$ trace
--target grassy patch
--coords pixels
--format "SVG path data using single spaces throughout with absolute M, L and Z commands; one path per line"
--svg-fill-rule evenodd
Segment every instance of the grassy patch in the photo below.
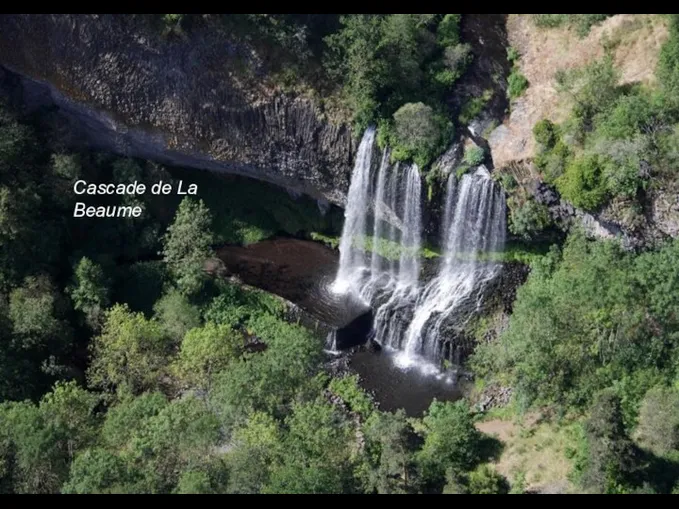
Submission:
M 310 236 L 312 240 L 323 243 L 329 247 L 333 249 L 337 249 L 339 245 L 340 237 L 336 236 L 330 236 L 315 232 L 311 232 Z
M 504 445 L 500 456 L 495 463 L 498 472 L 507 477 L 512 485 L 523 482 L 527 490 L 533 490 L 548 486 L 558 486 L 566 492 L 572 491 L 573 487 L 568 479 L 572 468 L 572 462 L 568 457 L 568 448 L 573 443 L 578 423 L 559 424 L 547 421 L 543 422 L 537 421 L 533 415 L 528 415 L 518 420 L 510 420 L 508 415 L 497 413 L 476 424 L 478 428 L 492 436 L 496 436 Z

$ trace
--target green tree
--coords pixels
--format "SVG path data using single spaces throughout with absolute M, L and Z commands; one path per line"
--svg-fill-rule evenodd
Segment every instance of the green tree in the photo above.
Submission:
M 94 340 L 91 346 L 92 359 L 88 374 L 89 383 L 93 386 L 109 390 L 116 388 L 129 390 L 136 393 L 161 386 L 167 373 L 169 359 L 172 352 L 172 343 L 166 336 L 158 322 L 154 320 L 148 320 L 140 313 L 132 313 L 126 305 L 116 305 L 107 312 L 102 332 Z
M 281 464 L 274 467 L 269 482 L 263 491 L 267 493 L 341 493 L 350 488 L 351 468 L 351 441 L 353 429 L 349 421 L 331 405 L 321 401 L 316 401 L 311 403 L 295 404 L 292 415 L 286 421 L 289 431 L 283 442 L 283 459 Z
M 552 223 L 548 208 L 543 204 L 541 204 L 530 198 L 524 201 L 520 206 L 514 197 L 509 198 L 510 218 L 509 230 L 513 233 L 522 237 L 527 240 L 531 239 L 551 225 Z
M 584 488 L 598 493 L 614 493 L 621 492 L 630 482 L 638 467 L 639 458 L 637 450 L 625 431 L 619 398 L 609 390 L 598 394 L 594 401 L 588 418 L 585 424 L 585 432 L 587 452 L 585 465 L 582 467 L 581 482 Z
M 175 370 L 183 381 L 191 386 L 206 388 L 212 377 L 227 367 L 229 363 L 238 358 L 243 351 L 244 343 L 242 335 L 234 331 L 227 325 L 219 325 L 209 322 L 202 327 L 190 330 L 185 336 L 181 344 L 181 348 L 175 364 Z
M 127 468 L 124 460 L 115 454 L 100 448 L 85 449 L 76 456 L 70 467 L 69 478 L 60 491 L 66 494 L 106 494 L 129 493 L 128 488 L 125 484 L 127 480 Z
M 418 163 L 428 163 L 430 156 L 441 142 L 442 133 L 441 124 L 431 107 L 421 102 L 405 104 L 394 113 L 395 151 L 401 152 L 394 155 L 401 159 L 414 157 Z
M 314 376 L 317 372 L 322 352 L 322 345 L 310 332 L 299 326 L 289 324 L 278 318 L 268 315 L 263 315 L 249 321 L 245 332 L 252 338 L 257 338 L 267 346 L 262 352 L 247 353 L 215 377 L 211 392 L 212 402 L 227 426 L 244 419 L 252 411 L 265 411 L 277 416 L 287 413 L 290 404 L 296 394 L 315 383 Z M 242 387 L 248 387 L 248 391 L 243 391 Z
M 103 318 L 104 310 L 110 305 L 109 294 L 109 283 L 101 267 L 88 258 L 84 256 L 78 263 L 74 272 L 74 280 L 68 291 L 73 302 L 73 306 L 75 310 L 82 311 L 85 315 L 86 321 L 91 327 L 95 328 L 99 327 Z
M 601 159 L 595 155 L 587 155 L 576 159 L 567 166 L 563 175 L 557 179 L 556 183 L 559 191 L 565 198 L 573 203 L 576 207 L 580 207 L 589 210 L 593 210 L 602 205 L 608 196 L 607 189 L 607 184 L 604 176 Z
M 400 409 L 394 413 L 375 412 L 366 423 L 364 429 L 366 439 L 365 464 L 363 468 L 365 489 L 370 492 L 374 491 L 380 494 L 401 493 L 412 493 L 416 491 L 418 484 L 417 466 L 415 454 L 416 450 L 416 437 L 404 411 Z
M 129 488 L 136 493 L 168 493 L 175 489 L 184 473 L 194 468 L 201 470 L 207 461 L 211 458 L 220 438 L 219 426 L 216 418 L 203 401 L 194 396 L 188 395 L 175 400 L 164 406 L 158 412 L 137 421 L 138 427 L 128 426 L 127 440 L 119 445 L 133 475 L 133 485 Z M 148 407 L 149 403 L 154 404 L 153 399 L 146 399 L 143 410 L 157 410 Z
M 154 305 L 155 316 L 168 336 L 178 343 L 182 340 L 188 331 L 201 325 L 200 311 L 197 306 L 193 305 L 184 294 L 175 289 L 171 289 Z
M 422 420 L 422 433 L 424 437 L 424 444 L 418 454 L 418 461 L 421 466 L 422 473 L 426 481 L 434 486 L 442 484 L 447 469 L 451 468 L 456 472 L 463 472 L 472 469 L 479 460 L 479 449 L 481 436 L 475 427 L 467 405 L 464 401 L 453 402 L 445 402 L 433 401 Z
M 13 452 L 9 459 L 13 490 L 20 493 L 58 493 L 68 475 L 69 465 L 78 452 L 93 444 L 96 437 L 98 422 L 94 410 L 100 398 L 80 388 L 73 382 L 57 383 L 52 392 L 45 395 L 37 406 L 28 402 L 16 403 L 6 403 L 0 406 L 1 442 L 9 444 Z
M 446 14 L 437 27 L 437 34 L 440 44 L 444 46 L 453 46 L 459 44 L 459 27 L 461 19 L 461 14 Z
M 204 262 L 212 255 L 211 246 L 213 238 L 211 231 L 211 224 L 212 220 L 209 212 L 202 200 L 197 202 L 186 196 L 180 204 L 173 223 L 163 238 L 163 249 L 162 254 L 178 288 L 183 293 L 189 295 L 194 294 L 200 290 L 205 279 Z
M 261 412 L 255 412 L 249 416 L 245 425 L 234 432 L 233 439 L 234 448 L 228 453 L 227 460 L 231 474 L 229 480 L 228 493 L 259 493 L 268 483 L 271 470 L 273 464 L 281 454 L 282 440 L 282 433 L 278 424 L 271 416 Z

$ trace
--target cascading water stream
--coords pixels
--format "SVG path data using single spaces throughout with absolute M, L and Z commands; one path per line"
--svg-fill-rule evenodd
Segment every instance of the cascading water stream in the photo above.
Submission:
M 505 207 L 504 196 L 483 166 L 458 181 L 453 173 L 449 176 L 443 215 L 441 243 L 445 250 L 437 275 L 424 287 L 420 286 L 422 218 L 421 176 L 417 165 L 391 164 L 389 150 L 384 150 L 378 167 L 372 168 L 375 134 L 374 127 L 364 133 L 359 147 L 350 185 L 340 246 L 340 264 L 332 289 L 337 293 L 352 296 L 373 307 L 375 339 L 382 345 L 401 351 L 397 359 L 402 366 L 433 366 L 433 362 L 453 356 L 440 337 L 443 326 L 452 315 L 469 305 L 475 306 L 474 298 L 483 284 L 495 276 L 500 266 L 488 256 L 503 250 L 505 237 Z
M 412 319 L 405 334 L 403 353 L 399 358 L 400 363 L 405 366 L 442 357 L 440 337 L 441 325 L 464 304 L 472 300 L 475 292 L 496 275 L 500 265 L 491 257 L 504 249 L 505 235 L 505 204 L 503 195 L 494 183 L 485 168 L 481 167 L 474 174 L 463 176 L 456 191 L 453 174 L 449 177 L 444 222 L 446 226 L 445 237 L 445 255 L 437 276 L 428 284 L 418 298 Z
M 365 270 L 365 237 L 367 225 L 367 217 L 366 213 L 370 200 L 370 170 L 375 134 L 375 129 L 371 127 L 364 134 L 358 149 L 355 165 L 352 174 L 345 212 L 345 219 L 339 247 L 340 253 L 339 269 L 332 289 L 337 293 L 346 293 L 358 287 Z

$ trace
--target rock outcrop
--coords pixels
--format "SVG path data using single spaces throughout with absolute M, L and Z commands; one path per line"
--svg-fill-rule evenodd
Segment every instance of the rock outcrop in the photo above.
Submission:
M 281 93 L 268 78 L 268 69 L 252 46 L 218 29 L 196 30 L 179 37 L 163 37 L 146 16 L 138 15 L 15 15 L 0 16 L 0 65 L 15 76 L 12 83 L 19 86 L 24 104 L 29 107 L 55 105 L 78 135 L 92 146 L 131 156 L 153 159 L 165 163 L 227 172 L 257 178 L 339 205 L 344 203 L 356 144 L 347 125 L 333 125 L 325 119 L 321 108 L 312 99 Z

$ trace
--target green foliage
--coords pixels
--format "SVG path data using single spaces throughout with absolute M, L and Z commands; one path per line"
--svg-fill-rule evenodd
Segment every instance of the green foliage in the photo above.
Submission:
M 319 401 L 294 406 L 293 413 L 286 421 L 289 431 L 283 442 L 283 454 L 282 463 L 275 466 L 272 472 L 270 481 L 264 489 L 263 493 L 340 493 L 345 492 L 351 479 L 350 449 L 349 444 L 352 432 L 352 425 L 332 405 Z
M 235 431 L 233 437 L 234 449 L 228 453 L 227 460 L 231 471 L 228 487 L 228 493 L 259 493 L 267 483 L 274 460 L 279 456 L 282 445 L 282 434 L 278 422 L 266 413 L 256 412 L 249 416 L 246 423 Z
M 422 433 L 424 437 L 424 443 L 417 457 L 425 481 L 434 485 L 440 484 L 443 480 L 447 469 L 451 468 L 456 472 L 463 472 L 472 469 L 479 460 L 480 433 L 476 430 L 467 403 L 460 401 L 454 403 L 433 401 L 422 421 Z
M 97 420 L 93 413 L 99 398 L 78 387 L 74 382 L 56 384 L 51 393 L 46 394 L 37 406 L 28 402 L 16 403 L 3 403 L 0 407 L 0 443 L 9 444 L 11 451 L 10 482 L 13 490 L 18 493 L 58 493 L 62 483 L 67 479 L 69 464 L 77 452 L 92 444 L 95 437 Z
M 473 57 L 470 44 L 455 44 L 457 45 L 445 47 L 443 55 L 443 69 L 439 71 L 434 75 L 434 79 L 446 88 L 450 88 L 463 74 L 467 67 L 471 62 Z
M 310 236 L 312 240 L 323 243 L 329 247 L 333 249 L 338 249 L 340 239 L 337 237 L 333 237 L 321 234 L 322 233 L 312 232 Z
M 592 155 L 576 158 L 567 166 L 563 175 L 556 180 L 557 188 L 563 197 L 572 202 L 575 206 L 589 210 L 594 210 L 601 206 L 608 197 L 607 188 L 601 161 L 600 157 Z
M 468 475 L 468 492 L 471 494 L 507 494 L 509 491 L 509 485 L 506 479 L 487 464 L 481 464 Z
M 661 49 L 657 66 L 656 74 L 664 92 L 665 97 L 667 104 L 675 110 L 679 105 L 679 17 L 676 15 L 672 15 L 669 29 L 669 38 Z
M 528 199 L 520 204 L 512 197 L 509 201 L 510 213 L 510 219 L 509 228 L 510 232 L 523 238 L 529 241 L 552 224 L 548 208 L 543 204 L 538 203 L 533 199 Z
M 372 414 L 366 423 L 365 429 L 366 445 L 363 463 L 359 470 L 362 481 L 366 491 L 382 494 L 403 493 L 414 493 L 418 486 L 418 479 L 417 464 L 415 455 L 416 447 L 415 433 L 402 409 L 393 413 L 381 412 Z
M 259 339 L 266 344 L 266 349 L 262 352 L 247 354 L 239 361 L 231 363 L 230 368 L 216 375 L 212 395 L 214 404 L 225 423 L 229 425 L 240 422 L 252 411 L 265 411 L 279 416 L 298 392 L 304 389 L 311 382 L 320 358 L 322 345 L 312 334 L 299 326 L 288 324 L 282 320 L 270 315 L 261 315 L 248 320 L 246 333 Z M 247 387 L 248 391 L 243 391 L 243 387 Z
M 639 423 L 637 429 L 640 444 L 659 456 L 665 455 L 671 451 L 679 449 L 679 394 L 676 389 L 662 386 L 656 386 L 649 390 L 644 397 L 639 408 Z
M 392 151 L 392 159 L 401 161 L 412 159 L 420 168 L 424 168 L 441 152 L 452 135 L 452 125 L 441 113 L 435 113 L 431 107 L 423 103 L 406 103 L 393 114 L 393 121 L 380 122 L 378 140 L 381 146 L 391 145 Z
M 603 21 L 612 14 L 533 14 L 532 17 L 535 24 L 540 27 L 553 28 L 563 26 L 573 27 L 578 35 L 582 38 L 586 36 L 590 31 L 591 27 Z
M 250 319 L 265 314 L 280 318 L 284 317 L 285 306 L 279 298 L 259 290 L 247 289 L 231 283 L 222 283 L 220 287 L 220 292 L 207 307 L 204 313 L 204 320 L 218 324 L 227 324 L 233 328 L 237 328 L 243 325 Z
M 100 266 L 88 258 L 84 256 L 78 263 L 75 269 L 73 285 L 68 289 L 73 303 L 74 310 L 82 311 L 85 315 L 86 321 L 91 327 L 96 328 L 100 325 L 103 315 L 104 309 L 108 307 L 110 303 L 109 294 L 109 282 Z
M 510 99 L 513 100 L 521 96 L 528 87 L 529 83 L 526 77 L 520 72 L 519 63 L 520 53 L 513 47 L 507 47 L 507 59 L 512 65 L 510 73 L 507 79 L 507 94 Z
M 197 202 L 186 196 L 180 204 L 174 222 L 169 228 L 163 240 L 164 245 L 162 254 L 179 290 L 184 294 L 189 295 L 197 293 L 202 287 L 205 277 L 203 263 L 212 255 L 211 246 L 213 239 L 211 231 L 211 215 L 201 199 Z
M 59 293 L 51 281 L 45 276 L 27 277 L 22 286 L 12 291 L 9 297 L 9 318 L 11 322 L 15 340 L 20 348 L 27 349 L 44 348 L 60 350 L 69 346 L 70 332 L 68 325 L 63 319 L 67 309 L 65 300 Z
M 333 378 L 329 385 L 329 390 L 334 394 L 340 397 L 348 406 L 350 410 L 357 413 L 364 419 L 369 418 L 372 413 L 375 409 L 375 405 L 370 397 L 359 385 L 358 375 L 351 375 L 340 378 Z
M 461 19 L 461 14 L 446 14 L 440 22 L 437 28 L 437 35 L 439 42 L 442 46 L 452 46 L 456 45 L 460 42 L 459 27 Z
M 507 92 L 510 99 L 515 99 L 521 96 L 528 87 L 529 83 L 527 79 L 518 69 L 518 67 L 514 67 L 511 72 L 507 79 L 508 81 L 508 85 Z
M 668 288 L 676 281 L 679 243 L 673 242 L 656 252 L 650 252 L 637 257 L 623 251 L 615 241 L 588 241 L 579 233 L 569 237 L 562 254 L 554 252 L 533 265 L 533 270 L 526 284 L 518 290 L 509 327 L 498 342 L 503 346 L 482 345 L 475 355 L 483 356 L 487 363 L 479 365 L 480 373 L 509 371 L 519 400 L 525 405 L 550 403 L 569 408 L 587 406 L 595 392 L 613 386 L 615 380 L 620 380 L 615 390 L 628 408 L 636 407 L 646 391 L 636 389 L 659 382 L 652 369 L 672 373 L 678 338 L 672 330 L 676 323 L 677 297 Z M 633 374 L 628 383 L 621 382 Z
M 547 119 L 543 119 L 537 122 L 533 128 L 533 134 L 536 141 L 546 149 L 552 149 L 558 140 L 559 139 L 559 135 L 557 131 L 557 126 Z
M 598 493 L 622 493 L 639 466 L 639 457 L 637 449 L 627 435 L 624 428 L 619 398 L 610 392 L 605 391 L 597 395 L 593 403 L 589 417 L 585 423 L 586 462 L 581 467 L 580 482 L 587 491 Z
M 507 48 L 507 59 L 512 65 L 517 64 L 520 57 L 520 54 L 516 48 L 512 46 L 511 46 Z
M 509 494 L 525 494 L 526 490 L 526 477 L 525 472 L 522 470 L 515 474 L 513 482 L 512 481 L 511 486 Z
M 124 485 L 128 476 L 125 463 L 123 459 L 108 451 L 98 448 L 85 449 L 81 454 L 76 456 L 70 468 L 69 478 L 62 488 L 60 493 L 69 494 L 107 494 L 126 493 L 127 491 Z
M 339 18 L 343 28 L 326 38 L 328 49 L 325 63 L 332 77 L 342 83 L 346 99 L 353 113 L 355 129 L 358 133 L 371 124 L 390 122 L 393 115 L 406 104 L 426 103 L 438 118 L 433 122 L 427 121 L 430 126 L 438 125 L 438 131 L 444 131 L 444 136 L 435 135 L 432 128 L 417 134 L 415 139 L 404 136 L 399 126 L 394 130 L 400 134 L 393 136 L 399 158 L 409 159 L 417 156 L 416 162 L 423 168 L 443 150 L 452 126 L 446 126 L 446 111 L 444 95 L 462 74 L 470 58 L 470 47 L 459 43 L 459 27 L 460 15 L 446 15 L 441 18 L 437 15 L 396 14 L 392 15 L 344 15 Z M 403 119 L 397 119 L 396 123 L 401 124 Z
M 195 305 L 191 304 L 185 296 L 176 289 L 171 289 L 154 305 L 155 317 L 162 327 L 167 336 L 177 343 L 181 341 L 189 330 L 200 326 L 201 322 L 200 310 Z
M 493 95 L 493 89 L 486 89 L 482 95 L 468 98 L 461 109 L 458 119 L 461 124 L 468 124 L 478 116 L 488 102 L 489 102 Z
M 468 145 L 465 149 L 463 160 L 464 163 L 472 167 L 480 165 L 484 161 L 485 157 L 485 153 L 483 148 L 479 146 L 473 145 Z
M 110 390 L 115 388 L 129 390 L 135 393 L 159 387 L 167 369 L 168 360 L 172 350 L 172 343 L 164 333 L 160 324 L 154 320 L 148 320 L 140 313 L 131 312 L 126 305 L 116 305 L 107 312 L 105 322 L 101 334 L 94 338 L 91 348 L 92 352 L 92 359 L 88 374 L 88 380 L 92 386 Z
M 209 322 L 202 327 L 190 330 L 183 339 L 178 357 L 175 365 L 175 369 L 179 376 L 189 387 L 206 387 L 213 375 L 226 368 L 228 364 L 242 353 L 243 347 L 243 339 L 241 335 L 233 331 L 229 325 L 219 325 Z

